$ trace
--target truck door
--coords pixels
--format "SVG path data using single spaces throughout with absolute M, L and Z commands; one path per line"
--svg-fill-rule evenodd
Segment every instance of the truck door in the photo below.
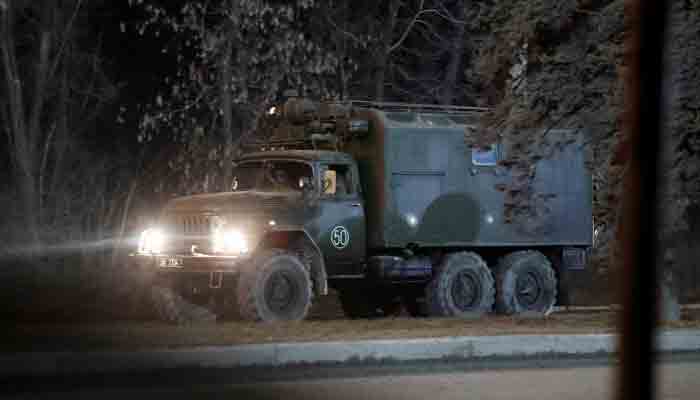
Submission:
M 329 163 L 322 164 L 320 169 L 321 183 L 321 213 L 319 221 L 320 237 L 319 245 L 324 254 L 328 276 L 361 274 L 366 250 L 364 204 L 360 189 L 358 172 L 355 163 Z

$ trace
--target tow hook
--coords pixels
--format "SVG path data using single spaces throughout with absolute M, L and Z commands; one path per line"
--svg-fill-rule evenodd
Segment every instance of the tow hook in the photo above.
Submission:
M 222 286 L 223 276 L 223 272 L 221 271 L 211 271 L 210 274 L 209 284 L 209 288 L 216 289 L 221 288 Z

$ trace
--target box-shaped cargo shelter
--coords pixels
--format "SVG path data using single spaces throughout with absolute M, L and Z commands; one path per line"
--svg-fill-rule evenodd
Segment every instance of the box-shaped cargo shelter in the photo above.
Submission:
M 465 128 L 476 121 L 464 115 L 406 111 L 388 111 L 368 108 L 356 110 L 356 116 L 369 120 L 369 133 L 347 144 L 345 148 L 358 162 L 364 194 L 367 219 L 368 244 L 370 248 L 404 248 L 413 244 L 423 247 L 544 246 L 590 246 L 592 239 L 592 199 L 591 176 L 585 165 L 581 135 L 577 140 L 552 152 L 551 157 L 536 162 L 535 192 L 545 195 L 541 201 L 547 211 L 523 221 L 507 222 L 504 217 L 504 192 L 497 189 L 512 179 L 509 170 L 497 163 L 505 156 L 500 145 L 495 143 L 489 150 L 473 149 L 465 144 Z

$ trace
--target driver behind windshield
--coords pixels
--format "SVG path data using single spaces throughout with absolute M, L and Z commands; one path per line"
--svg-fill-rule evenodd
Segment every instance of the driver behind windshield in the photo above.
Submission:
M 241 163 L 237 166 L 234 172 L 233 190 L 237 191 L 254 190 L 280 192 L 301 191 L 302 187 L 299 182 L 303 178 L 313 179 L 313 173 L 312 168 L 307 164 L 299 162 L 289 161 L 260 162 L 255 161 Z
M 273 191 L 289 191 L 294 190 L 292 186 L 289 178 L 287 173 L 284 169 L 278 168 L 274 168 L 273 164 L 268 164 L 266 171 L 266 177 Z

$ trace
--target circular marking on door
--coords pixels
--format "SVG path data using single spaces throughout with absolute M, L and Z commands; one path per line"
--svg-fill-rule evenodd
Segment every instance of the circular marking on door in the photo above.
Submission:
M 331 232 L 330 239 L 332 244 L 336 249 L 341 250 L 347 247 L 349 243 L 350 239 L 350 235 L 348 230 L 343 226 L 338 225 L 334 227 Z

